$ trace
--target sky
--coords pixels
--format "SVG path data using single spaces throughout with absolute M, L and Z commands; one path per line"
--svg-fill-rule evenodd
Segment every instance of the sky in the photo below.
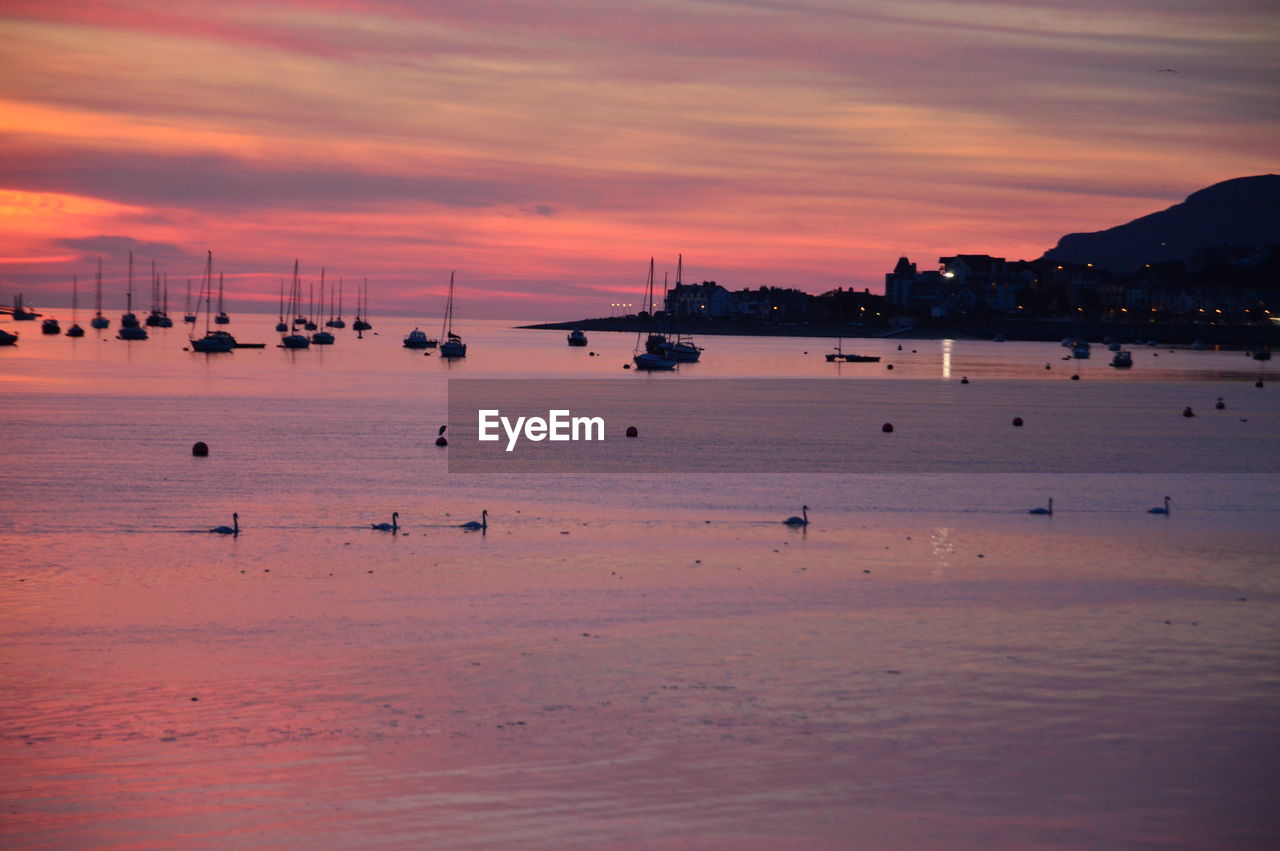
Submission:
M 136 253 L 140 294 L 153 259 L 170 278 L 172 308 L 211 250 L 233 309 L 276 310 L 279 283 L 299 260 L 304 279 L 368 280 L 372 314 L 439 314 L 451 271 L 457 270 L 459 316 L 573 319 L 610 314 L 614 302 L 639 303 L 650 257 L 672 281 L 682 254 L 685 281 L 714 280 L 728 287 L 789 286 L 817 293 L 842 285 L 882 292 L 884 275 L 904 253 L 925 267 L 954 252 L 1036 258 L 1066 233 L 1106 228 L 1176 203 L 1194 190 L 1229 178 L 1280 171 L 1280 19 L 1273 0 L 1060 0 L 1043 3 L 925 0 L 416 0 L 252 2 L 7 0 L 0 7 L 0 301 L 19 291 L 38 307 L 68 304 L 73 274 L 87 284 L 101 255 L 109 311 L 122 308 L 129 248 Z

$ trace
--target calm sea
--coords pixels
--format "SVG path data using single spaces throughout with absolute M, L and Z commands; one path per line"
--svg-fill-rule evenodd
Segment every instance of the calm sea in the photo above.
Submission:
M 155 329 L 147 342 L 46 337 L 24 322 L 19 346 L 0 350 L 0 552 L 0 743 L 0 840 L 8 847 L 813 847 L 1276 846 L 1280 774 L 1280 559 L 1280 385 L 1241 353 L 1135 347 L 1132 371 L 1111 370 L 1105 347 L 1080 362 L 1055 343 L 855 340 L 844 349 L 883 357 L 880 364 L 827 364 L 825 339 L 703 337 L 703 361 L 666 376 L 625 372 L 635 335 L 592 333 L 587 348 L 568 348 L 562 332 L 515 330 L 511 321 L 462 323 L 469 357 L 450 363 L 400 346 L 413 320 L 377 319 L 375 333 L 296 353 L 275 348 L 274 317 L 235 316 L 229 331 L 268 348 L 208 356 L 184 351 L 185 328 Z M 895 421 L 885 453 L 904 453 L 921 432 L 967 463 L 908 473 L 684 472 L 621 474 L 452 474 L 435 434 L 448 417 L 448 378 L 614 378 L 645 385 L 705 378 L 821 379 L 858 400 L 868 422 Z M 1106 457 L 1095 472 L 993 474 L 969 448 L 1019 439 L 1044 425 L 1061 451 Z M 670 428 L 634 444 L 658 454 L 679 430 L 709 427 L 670 410 Z M 733 422 L 732 431 L 778 429 L 772 409 Z M 983 404 L 954 404 L 961 377 L 982 394 Z M 243 534 L 208 535 L 236 512 Z M 399 513 L 397 534 L 368 528 Z M 782 525 L 806 505 L 808 528 Z M 488 511 L 487 531 L 459 529 Z M 210 444 L 209 458 L 192 458 L 195 440 Z M 1053 516 L 1026 514 L 1054 498 Z

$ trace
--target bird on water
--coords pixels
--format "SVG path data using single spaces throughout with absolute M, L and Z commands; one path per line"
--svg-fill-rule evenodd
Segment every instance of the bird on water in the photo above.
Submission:
M 1155 514 L 1166 515 L 1170 515 L 1170 503 L 1171 501 L 1169 496 L 1165 496 L 1163 500 L 1163 507 L 1153 507 L 1148 509 L 1148 513 Z
M 238 519 L 238 513 L 233 513 L 233 526 L 229 526 L 223 525 L 215 527 L 209 530 L 211 534 L 234 535 L 238 536 L 239 532 Z
M 806 526 L 810 524 L 807 518 L 807 512 L 808 506 L 805 504 L 802 508 L 802 516 L 792 516 L 783 521 L 785 525 L 792 526 Z
M 481 521 L 469 521 L 460 525 L 460 528 L 471 530 L 482 530 L 487 529 L 487 509 L 482 511 L 482 517 Z
M 1028 513 L 1034 515 L 1044 515 L 1053 516 L 1053 499 L 1052 497 L 1048 499 L 1047 507 L 1037 507 L 1029 510 Z
M 382 531 L 394 531 L 398 530 L 398 512 L 393 512 L 391 521 L 390 523 L 384 522 L 371 524 L 371 529 Z

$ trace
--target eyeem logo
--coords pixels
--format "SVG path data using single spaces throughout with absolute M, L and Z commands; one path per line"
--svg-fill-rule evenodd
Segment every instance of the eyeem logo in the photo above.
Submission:
M 539 417 L 518 417 L 513 424 L 509 418 L 501 415 L 499 409 L 479 409 L 478 414 L 478 440 L 493 442 L 501 440 L 497 431 L 499 424 L 506 434 L 507 442 L 505 451 L 512 452 L 521 436 L 530 441 L 604 441 L 604 421 L 602 417 L 572 417 L 569 409 L 550 410 L 546 419 Z

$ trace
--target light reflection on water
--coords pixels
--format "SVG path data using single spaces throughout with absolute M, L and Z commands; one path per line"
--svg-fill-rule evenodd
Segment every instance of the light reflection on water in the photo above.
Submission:
M 5 651 L 0 657 L 0 787 L 5 845 L 109 846 L 602 845 L 987 847 L 992 845 L 1275 844 L 1276 742 L 1280 708 L 1276 477 L 1265 475 L 838 475 L 450 476 L 432 440 L 443 417 L 446 376 L 620 376 L 635 337 L 594 334 L 586 351 L 563 346 L 563 332 L 510 331 L 493 322 L 467 330 L 468 360 L 449 365 L 398 346 L 413 322 L 378 321 L 380 335 L 318 351 L 243 350 L 222 358 L 181 353 L 181 328 L 140 345 L 24 335 L 18 350 L 0 352 L 0 418 L 5 424 L 0 582 Z M 938 380 L 950 375 L 1049 381 L 1187 381 L 1273 435 L 1277 408 L 1240 353 L 1144 351 L 1128 377 L 1096 360 L 1063 364 L 1058 344 L 867 340 L 844 348 L 883 356 L 896 366 L 824 363 L 831 340 L 704 338 L 705 360 L 683 376 Z M 237 510 L 246 532 L 235 540 L 193 531 L 227 522 Z M 808 503 L 814 525 L 795 531 L 777 522 Z M 483 536 L 455 527 L 487 507 L 492 525 Z M 402 535 L 367 528 L 399 510 Z M 1146 514 L 1167 493 L 1174 498 L 1171 517 Z M 1054 495 L 1054 517 L 1024 514 Z M 189 456 L 194 439 L 211 443 L 209 459 Z

